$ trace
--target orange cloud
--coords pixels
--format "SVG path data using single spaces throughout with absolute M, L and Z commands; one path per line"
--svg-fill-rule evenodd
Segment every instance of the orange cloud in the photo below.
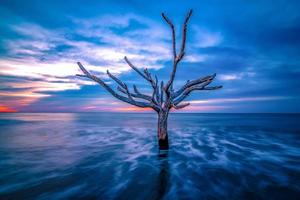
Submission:
M 13 112 L 17 112 L 17 111 L 6 106 L 4 106 L 0 105 L 0 113 L 4 113 Z
M 127 112 L 145 112 L 152 111 L 152 110 L 151 108 L 147 108 L 133 107 L 119 107 L 121 108 L 116 108 L 112 111 Z
M 51 96 L 47 94 L 38 93 L 31 89 L 29 89 L 29 90 L 17 92 L 5 91 L 0 91 L 0 97 L 3 97 L 7 99 L 7 100 L 3 103 L 7 105 L 0 105 L 0 112 L 16 112 L 16 110 L 12 109 L 10 108 L 12 107 L 17 109 L 17 110 L 21 110 L 23 109 L 21 108 L 29 105 L 43 97 L 47 97 Z

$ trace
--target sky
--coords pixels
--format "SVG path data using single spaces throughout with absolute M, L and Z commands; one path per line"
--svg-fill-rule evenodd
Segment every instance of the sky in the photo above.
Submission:
M 222 89 L 214 91 L 197 91 L 191 94 L 186 101 L 192 104 L 180 112 L 244 113 L 275 112 L 283 113 L 300 112 L 300 1 L 271 0 L 267 1 L 254 0 L 250 1 L 244 0 L 219 1 L 211 0 L 188 1 L 168 0 L 161 1 L 123 0 L 92 0 L 88 1 L 70 0 L 50 0 L 36 1 L 0 0 L 0 112 L 141 112 L 148 111 L 137 108 L 113 98 L 110 94 L 94 82 L 74 76 L 80 72 L 76 62 L 80 61 L 84 66 L 115 89 L 115 83 L 106 76 L 106 69 L 128 84 L 131 89 L 134 83 L 145 93 L 151 92 L 149 84 L 135 73 L 123 60 L 126 55 L 140 70 L 146 67 L 161 80 L 167 81 L 171 72 L 172 63 L 171 40 L 171 31 L 160 15 L 162 11 L 174 22 L 178 43 L 181 38 L 181 27 L 185 16 L 189 9 L 193 9 L 193 14 L 188 26 L 186 56 L 179 65 L 175 79 L 174 88 L 178 88 L 189 80 L 217 73 L 215 80 L 211 85 L 223 85 Z

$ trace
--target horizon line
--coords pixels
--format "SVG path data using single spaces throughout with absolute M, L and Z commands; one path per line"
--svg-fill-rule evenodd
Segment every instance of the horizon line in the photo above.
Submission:
M 170 114 L 300 114 L 300 112 L 170 112 Z M 53 111 L 49 112 L 36 112 L 32 111 L 30 112 L 24 111 L 20 111 L 22 112 L 0 112 L 0 114 L 5 114 L 30 113 L 46 113 L 50 114 L 61 113 L 103 113 L 122 114 L 151 114 L 156 112 L 106 112 L 100 111 L 82 112 L 58 112 Z

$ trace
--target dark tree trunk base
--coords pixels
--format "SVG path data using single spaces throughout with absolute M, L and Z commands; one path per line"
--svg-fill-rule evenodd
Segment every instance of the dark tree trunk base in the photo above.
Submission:
M 159 150 L 168 150 L 169 148 L 168 135 L 166 135 L 165 139 L 159 139 L 158 143 L 159 141 Z

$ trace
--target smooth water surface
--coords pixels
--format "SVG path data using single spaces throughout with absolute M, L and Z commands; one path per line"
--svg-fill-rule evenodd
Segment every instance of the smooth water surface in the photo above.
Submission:
M 17 113 L 15 114 L 0 114 L 0 199 L 130 199 L 247 199 L 300 199 L 300 115 L 296 114 L 171 114 L 169 121 L 169 128 L 170 150 L 165 155 L 159 154 L 156 137 L 156 114 L 63 113 L 44 114 L 34 113 Z

